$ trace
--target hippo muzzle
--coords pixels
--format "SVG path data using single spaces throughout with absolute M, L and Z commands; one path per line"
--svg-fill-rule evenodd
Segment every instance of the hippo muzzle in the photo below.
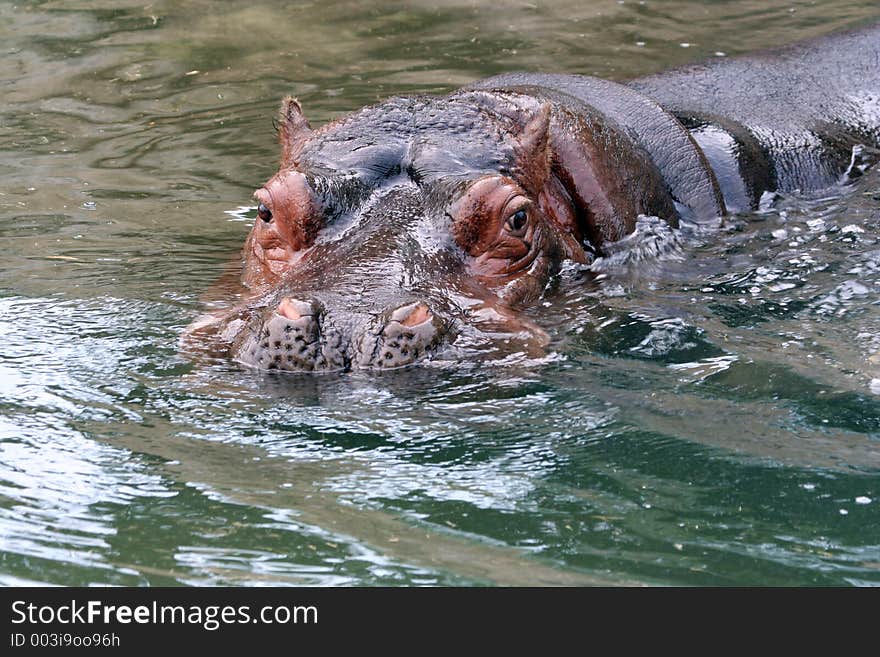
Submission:
M 330 372 L 357 369 L 378 370 L 405 367 L 431 355 L 438 347 L 454 338 L 450 303 L 431 292 L 444 269 L 440 252 L 449 245 L 441 243 L 426 244 L 436 253 L 425 252 L 426 236 L 418 234 L 418 226 L 425 221 L 422 197 L 414 185 L 394 185 L 377 193 L 367 206 L 338 220 L 335 231 L 316 241 L 292 275 L 287 278 L 277 293 L 273 291 L 249 309 L 249 319 L 238 326 L 232 340 L 232 357 L 240 362 L 260 369 L 296 372 Z
M 298 372 L 343 371 L 353 368 L 366 369 L 389 369 L 410 365 L 427 356 L 449 336 L 447 323 L 437 318 L 423 302 L 414 302 L 385 313 L 373 320 L 356 325 L 350 330 L 334 321 L 334 316 L 318 301 L 300 301 L 288 297 L 254 330 L 248 331 L 235 354 L 237 361 L 262 369 Z

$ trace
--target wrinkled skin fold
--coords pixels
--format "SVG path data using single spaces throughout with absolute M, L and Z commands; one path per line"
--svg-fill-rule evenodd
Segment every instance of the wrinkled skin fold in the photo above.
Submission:
M 243 250 L 241 273 L 228 300 L 186 330 L 186 343 L 265 370 L 308 372 L 398 368 L 429 358 L 475 325 L 494 339 L 541 345 L 543 331 L 520 317 L 519 310 L 539 300 L 556 272 L 566 260 L 586 266 L 633 230 L 639 215 L 658 216 L 676 228 L 680 222 L 709 223 L 731 211 L 754 210 L 763 193 L 777 189 L 819 189 L 853 176 L 874 162 L 880 143 L 880 79 L 876 65 L 853 64 L 849 59 L 876 63 L 880 54 L 880 29 L 872 27 L 761 56 L 678 71 L 622 85 L 589 77 L 566 75 L 510 74 L 484 80 L 444 97 L 393 98 L 313 130 L 296 99 L 284 99 L 279 118 L 281 161 L 278 172 L 254 193 L 258 213 Z

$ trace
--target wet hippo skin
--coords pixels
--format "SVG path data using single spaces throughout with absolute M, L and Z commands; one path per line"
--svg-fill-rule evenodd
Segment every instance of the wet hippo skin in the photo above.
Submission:
M 612 243 L 631 233 L 640 214 L 660 217 L 670 224 L 716 224 L 726 213 L 753 211 L 766 191 L 808 192 L 847 182 L 874 162 L 880 143 L 880 27 L 872 26 L 775 51 L 693 66 L 623 84 L 578 75 L 513 73 L 480 80 L 447 96 L 394 97 L 313 130 L 296 99 L 285 98 L 280 113 L 280 171 L 256 191 L 257 217 L 244 247 L 238 300 L 193 324 L 187 339 L 256 368 L 302 372 L 397 368 L 424 360 L 456 339 L 466 325 L 482 325 L 487 335 L 540 335 L 541 331 L 518 316 L 519 309 L 536 302 L 565 260 L 587 265 Z

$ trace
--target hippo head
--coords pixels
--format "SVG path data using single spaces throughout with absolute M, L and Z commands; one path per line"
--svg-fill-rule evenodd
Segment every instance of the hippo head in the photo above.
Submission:
M 454 341 L 464 326 L 488 326 L 486 334 L 536 334 L 528 322 L 517 318 L 517 310 L 537 300 L 564 260 L 588 264 L 604 243 L 626 235 L 639 211 L 631 197 L 648 198 L 659 181 L 644 175 L 645 164 L 622 133 L 599 118 L 573 114 L 557 103 L 521 92 L 470 90 L 443 97 L 393 98 L 312 131 L 297 101 L 287 97 L 281 107 L 279 133 L 282 153 L 280 170 L 254 193 L 258 215 L 244 247 L 241 301 L 196 326 L 196 332 L 210 329 L 231 358 L 258 368 L 297 371 L 398 368 L 421 360 Z

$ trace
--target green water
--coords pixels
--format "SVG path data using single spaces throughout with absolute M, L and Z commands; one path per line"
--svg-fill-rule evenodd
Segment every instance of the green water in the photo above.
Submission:
M 390 94 L 445 91 L 484 75 L 524 69 L 629 78 L 707 57 L 731 56 L 862 23 L 880 14 L 874 1 L 610 2 L 187 2 L 0 2 L 0 584 L 549 584 L 878 585 L 880 576 L 880 176 L 875 171 L 851 188 L 811 199 L 783 197 L 765 211 L 734 219 L 719 233 L 687 237 L 664 258 L 632 264 L 623 252 L 597 284 L 572 285 L 567 272 L 532 315 L 553 337 L 548 354 L 484 364 L 447 362 L 381 375 L 268 377 L 227 363 L 194 366 L 179 354 L 176 338 L 203 309 L 201 298 L 234 257 L 248 230 L 252 189 L 273 173 L 278 159 L 271 120 L 282 95 L 295 94 L 314 126 Z

